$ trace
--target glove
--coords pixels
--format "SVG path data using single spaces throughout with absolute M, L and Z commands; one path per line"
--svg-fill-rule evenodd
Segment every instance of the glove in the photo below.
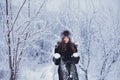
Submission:
M 78 53 L 74 53 L 72 56 L 76 58 L 77 57 L 79 57 Z
M 60 59 L 61 55 L 59 53 L 55 53 L 53 56 L 53 61 L 55 65 L 59 65 L 60 61 Z
M 60 58 L 60 54 L 58 53 L 56 53 L 52 56 L 56 59 L 59 59 Z
M 78 63 L 80 59 L 80 58 L 78 53 L 72 53 L 74 54 L 70 57 L 72 57 L 72 61 L 76 64 L 78 64 Z

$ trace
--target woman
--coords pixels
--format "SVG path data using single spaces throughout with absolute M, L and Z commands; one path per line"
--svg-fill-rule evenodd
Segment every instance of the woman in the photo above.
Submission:
M 64 30 L 66 31 L 62 32 L 61 36 L 62 38 L 60 43 L 59 41 L 55 47 L 55 53 L 53 57 L 53 60 L 56 66 L 57 65 L 59 66 L 58 69 L 59 80 L 79 80 L 76 67 L 75 64 L 77 64 L 79 62 L 80 56 L 79 58 L 77 51 L 78 53 L 77 49 L 77 45 L 74 44 L 71 40 L 70 35 L 71 35 L 69 31 L 68 30 Z

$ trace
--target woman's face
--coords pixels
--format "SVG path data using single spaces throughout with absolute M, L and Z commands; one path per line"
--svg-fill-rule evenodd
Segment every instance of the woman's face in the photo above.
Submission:
M 64 37 L 64 42 L 67 43 L 69 42 L 69 37 Z

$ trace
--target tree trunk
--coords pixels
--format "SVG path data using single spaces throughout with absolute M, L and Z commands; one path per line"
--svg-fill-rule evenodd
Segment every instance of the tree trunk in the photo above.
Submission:
M 14 70 L 11 70 L 10 79 L 11 80 L 16 80 L 14 72 Z
M 10 39 L 11 33 L 9 23 L 9 9 L 8 0 L 6 0 L 6 20 L 7 18 L 6 24 L 8 29 L 7 38 L 8 52 L 9 63 L 10 73 L 10 80 L 15 80 L 15 75 L 14 68 L 12 64 L 13 64 L 12 58 L 11 47 L 11 37 Z

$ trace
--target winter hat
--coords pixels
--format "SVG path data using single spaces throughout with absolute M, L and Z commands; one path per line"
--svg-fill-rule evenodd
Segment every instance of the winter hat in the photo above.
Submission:
M 64 36 L 70 37 L 71 35 L 71 33 L 67 30 L 66 30 L 61 33 L 61 37 L 66 37 Z

